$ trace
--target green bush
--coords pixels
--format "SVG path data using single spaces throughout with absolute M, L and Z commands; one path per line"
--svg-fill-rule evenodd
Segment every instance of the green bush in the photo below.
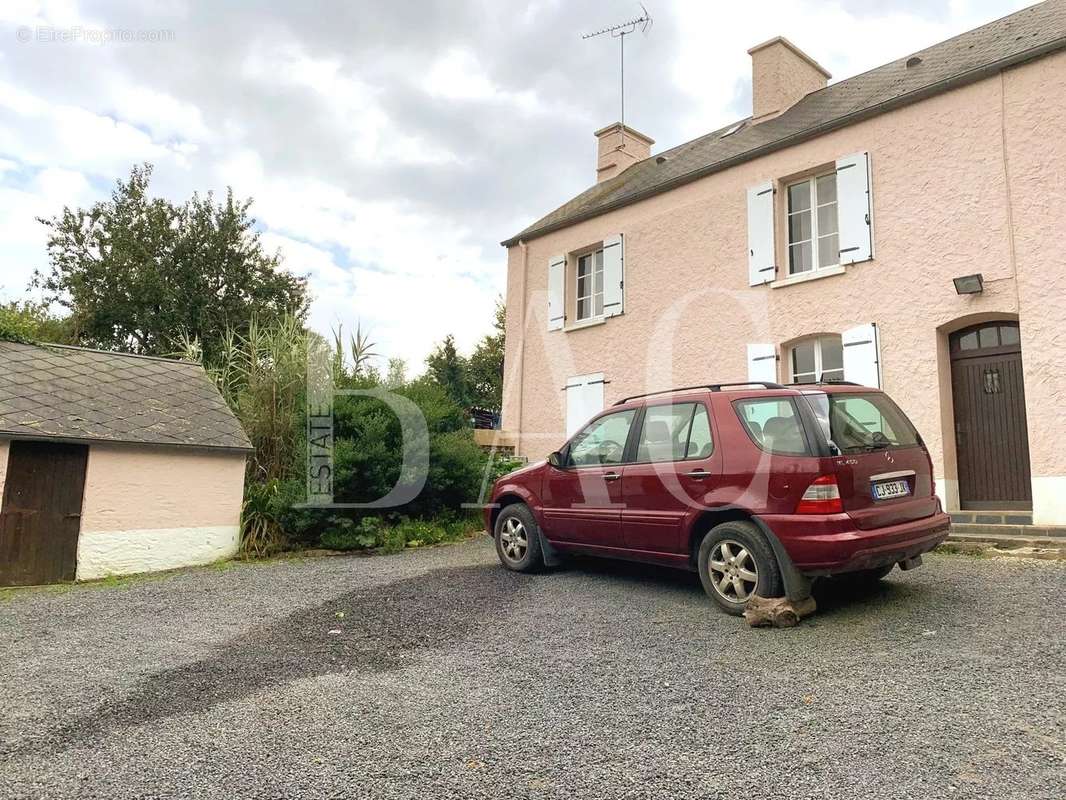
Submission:
M 479 527 L 480 523 L 469 515 L 456 518 L 444 514 L 440 519 L 429 520 L 401 518 L 390 524 L 378 517 L 368 516 L 356 522 L 349 518 L 333 518 L 320 537 L 320 545 L 329 549 L 346 551 L 375 549 L 384 553 L 399 552 L 406 548 L 431 545 L 460 540 Z
M 514 457 L 501 454 L 494 454 L 489 471 L 489 480 L 490 484 L 505 475 L 524 466 L 526 462 L 520 459 Z
M 261 555 L 281 548 L 318 545 L 339 550 L 377 549 L 390 551 L 457 538 L 472 526 L 468 518 L 460 522 L 464 504 L 478 502 L 486 479 L 513 468 L 512 461 L 490 461 L 475 442 L 466 412 L 438 385 L 426 377 L 389 389 L 414 403 L 425 419 L 428 438 L 416 443 L 428 457 L 428 475 L 417 497 L 402 507 L 338 514 L 336 510 L 299 507 L 305 499 L 306 436 L 305 427 L 306 352 L 309 344 L 321 340 L 305 330 L 295 317 L 260 325 L 254 322 L 245 334 L 227 333 L 213 362 L 206 365 L 226 401 L 241 421 L 256 451 L 248 467 L 243 545 L 246 552 Z M 404 443 L 399 419 L 387 404 L 374 397 L 337 394 L 334 401 L 333 496 L 337 503 L 372 503 L 416 477 L 402 473 Z M 373 369 L 348 369 L 334 351 L 334 378 L 339 389 L 372 389 L 381 385 Z M 185 341 L 185 356 L 196 359 L 201 354 L 197 341 Z
M 351 550 L 364 550 L 379 546 L 382 541 L 382 520 L 377 517 L 365 517 L 357 523 L 349 518 L 334 517 L 331 521 L 333 526 L 323 532 L 320 537 L 321 545 L 329 549 L 346 551 Z

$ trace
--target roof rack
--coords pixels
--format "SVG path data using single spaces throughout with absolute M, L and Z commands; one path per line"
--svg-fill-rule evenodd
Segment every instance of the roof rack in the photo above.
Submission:
M 630 396 L 617 401 L 612 405 L 620 405 L 644 397 L 704 389 L 714 392 L 720 391 L 724 388 L 747 386 L 761 386 L 767 389 L 782 389 L 787 387 L 777 383 L 760 381 L 737 382 L 701 385 L 675 388 Z
M 818 381 L 802 383 L 798 382 L 787 384 L 787 386 L 806 386 L 829 385 L 854 386 L 862 386 L 865 384 L 839 379 L 819 379 Z

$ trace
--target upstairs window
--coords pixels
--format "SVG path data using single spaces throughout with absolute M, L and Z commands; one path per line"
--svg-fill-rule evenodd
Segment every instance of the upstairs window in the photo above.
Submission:
M 604 316 L 604 252 L 602 248 L 593 252 L 580 256 L 577 261 L 576 282 L 576 314 L 578 322 L 598 318 Z
M 798 343 L 791 348 L 790 357 L 791 381 L 795 383 L 815 383 L 821 380 L 844 380 L 843 351 L 841 336 L 826 336 L 806 340 Z
M 838 228 L 837 176 L 836 171 L 788 185 L 788 258 L 790 274 L 799 274 L 826 267 L 838 265 L 840 261 L 840 249 Z

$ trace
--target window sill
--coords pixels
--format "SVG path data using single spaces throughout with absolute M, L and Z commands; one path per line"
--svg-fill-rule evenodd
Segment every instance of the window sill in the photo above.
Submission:
M 846 273 L 846 267 L 843 265 L 835 265 L 837 266 L 826 267 L 797 274 L 771 282 L 770 287 L 775 289 L 842 274 Z
M 605 324 L 607 317 L 598 317 L 594 318 L 588 319 L 565 326 L 563 330 L 567 332 L 600 325 Z

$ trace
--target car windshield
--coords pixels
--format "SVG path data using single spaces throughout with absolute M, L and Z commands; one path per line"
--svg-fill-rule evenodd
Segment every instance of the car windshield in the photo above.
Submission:
M 810 393 L 806 395 L 825 436 L 842 452 L 859 452 L 891 448 L 916 446 L 919 441 L 917 432 L 907 418 L 888 396 L 882 393 Z

